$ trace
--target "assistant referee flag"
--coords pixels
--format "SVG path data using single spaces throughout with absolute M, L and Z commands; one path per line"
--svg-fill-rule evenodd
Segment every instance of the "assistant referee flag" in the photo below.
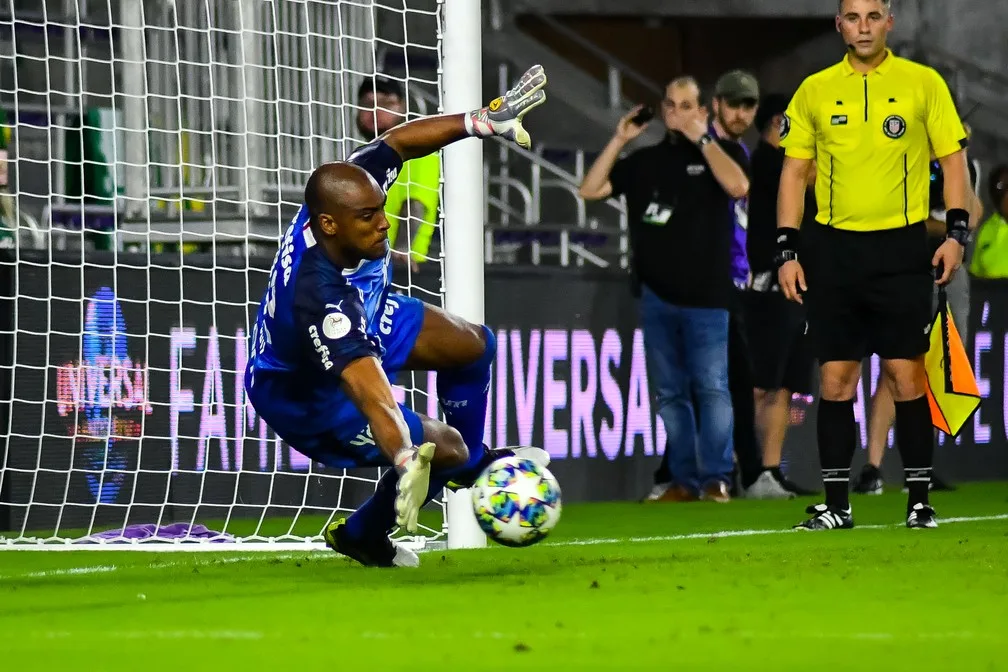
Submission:
M 977 382 L 958 331 L 949 314 L 945 288 L 940 286 L 938 300 L 939 305 L 930 332 L 930 346 L 925 358 L 928 386 L 927 394 L 934 427 L 955 438 L 979 407 L 981 400 Z

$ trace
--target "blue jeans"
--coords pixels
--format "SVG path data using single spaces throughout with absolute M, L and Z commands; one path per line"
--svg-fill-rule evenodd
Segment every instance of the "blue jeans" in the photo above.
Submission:
M 733 412 L 728 383 L 728 341 L 729 311 L 721 309 L 680 307 L 665 302 L 644 286 L 640 306 L 648 372 L 657 400 L 658 413 L 666 427 L 668 460 L 673 482 L 695 491 L 719 481 L 730 483 L 733 466 Z

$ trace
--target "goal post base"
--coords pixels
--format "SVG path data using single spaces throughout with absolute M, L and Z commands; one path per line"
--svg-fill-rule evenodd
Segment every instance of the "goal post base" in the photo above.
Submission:
M 473 507 L 471 489 L 460 489 L 456 491 L 446 491 L 445 495 L 446 543 L 448 549 L 463 549 L 482 548 L 487 545 L 487 538 L 477 522 Z

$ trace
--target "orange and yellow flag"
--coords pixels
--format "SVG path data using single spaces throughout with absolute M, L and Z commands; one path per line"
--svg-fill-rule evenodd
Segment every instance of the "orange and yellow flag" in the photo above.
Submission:
M 946 293 L 943 286 L 939 291 L 939 305 L 930 332 L 930 347 L 925 358 L 928 386 L 927 394 L 934 427 L 955 438 L 980 406 L 981 399 L 976 379 L 958 331 L 948 312 Z

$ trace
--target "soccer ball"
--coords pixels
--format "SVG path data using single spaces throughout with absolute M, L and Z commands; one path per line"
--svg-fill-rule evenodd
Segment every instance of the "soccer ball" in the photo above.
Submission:
M 528 459 L 511 456 L 495 460 L 478 478 L 471 489 L 475 514 L 479 525 L 490 538 L 503 545 L 513 547 L 529 546 L 545 538 L 558 522 L 561 512 L 561 491 L 558 482 L 549 470 Z

